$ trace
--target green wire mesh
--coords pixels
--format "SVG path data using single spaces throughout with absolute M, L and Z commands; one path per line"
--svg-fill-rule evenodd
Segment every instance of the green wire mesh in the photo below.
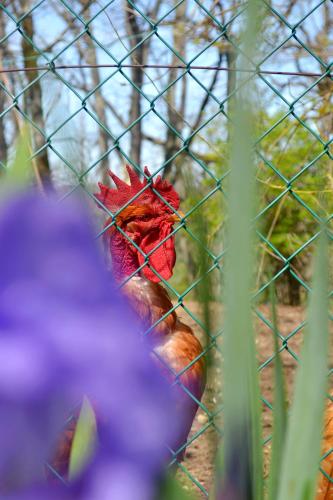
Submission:
M 205 346 L 203 354 L 213 360 L 220 359 L 220 341 L 223 331 L 222 324 L 209 320 L 202 294 L 208 294 L 210 285 L 215 292 L 213 301 L 208 306 L 220 311 L 219 296 L 225 250 L 223 246 L 224 210 L 228 177 L 228 139 L 233 132 L 229 114 L 233 99 L 237 97 L 237 75 L 234 71 L 236 58 L 244 48 L 239 46 L 239 35 L 247 2 L 230 0 L 226 2 L 187 0 L 169 2 L 61 0 L 22 0 L 15 2 L 5 1 L 0 4 L 0 68 L 8 71 L 0 74 L 0 117 L 2 123 L 0 169 L 5 169 L 12 152 L 13 139 L 24 123 L 31 124 L 33 157 L 38 183 L 51 180 L 65 198 L 80 189 L 94 204 L 97 181 L 107 182 L 106 171 L 111 167 L 122 175 L 124 162 L 129 163 L 143 175 L 142 166 L 145 161 L 151 169 L 152 177 L 147 177 L 149 187 L 157 173 L 165 173 L 180 190 L 184 215 L 174 229 L 178 247 L 178 264 L 171 282 L 164 282 L 176 310 L 198 333 Z M 303 271 L 310 267 L 309 258 L 322 220 L 331 231 L 333 214 L 332 121 L 332 21 L 319 44 L 314 26 L 317 19 L 331 20 L 332 0 L 283 2 L 261 0 L 265 7 L 265 32 L 255 61 L 248 61 L 249 79 L 254 78 L 262 101 L 255 124 L 259 137 L 256 143 L 259 202 L 256 227 L 259 257 L 257 288 L 254 294 L 254 313 L 258 320 L 258 353 L 263 390 L 265 454 L 270 444 L 270 413 L 272 402 L 269 384 L 274 357 L 273 328 L 266 303 L 268 286 L 274 282 L 283 303 L 287 289 L 296 290 L 296 300 L 306 300 L 311 274 Z M 212 366 L 208 386 L 187 444 L 187 453 L 183 463 L 178 463 L 179 473 L 185 484 L 207 497 L 212 480 L 216 438 L 222 435 L 221 409 L 217 396 L 219 389 L 219 372 Z M 305 323 L 298 305 L 280 312 L 289 320 L 279 330 L 280 347 L 287 371 L 293 372 Z M 318 76 L 269 74 L 264 71 L 316 72 Z M 98 236 L 112 226 L 128 237 L 116 224 L 117 213 L 111 213 L 103 207 L 111 222 Z M 148 253 L 138 273 L 150 261 Z M 210 66 L 215 69 L 199 69 L 194 66 Z M 289 218 L 298 229 L 287 223 Z M 287 53 L 298 53 L 288 59 Z M 198 261 L 191 253 L 201 256 Z M 223 64 L 228 71 L 219 70 Z

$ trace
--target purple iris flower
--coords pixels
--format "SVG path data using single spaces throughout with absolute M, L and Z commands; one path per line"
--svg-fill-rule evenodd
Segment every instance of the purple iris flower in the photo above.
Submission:
M 30 191 L 16 196 L 0 206 L 0 497 L 20 499 L 98 499 L 148 500 L 156 494 L 156 482 L 162 473 L 167 454 L 165 443 L 171 440 L 175 430 L 170 428 L 173 421 L 171 395 L 152 362 L 149 352 L 140 337 L 140 326 L 134 314 L 116 289 L 106 269 L 93 235 L 92 223 L 86 208 L 77 200 L 58 203 Z M 45 463 L 51 456 L 67 417 L 85 394 L 92 403 L 99 422 L 99 445 L 91 462 L 74 483 L 69 486 L 45 484 Z

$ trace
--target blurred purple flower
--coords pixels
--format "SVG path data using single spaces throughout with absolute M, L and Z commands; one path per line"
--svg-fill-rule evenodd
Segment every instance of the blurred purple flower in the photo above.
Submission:
M 171 439 L 170 421 L 172 421 L 170 393 L 154 367 L 139 334 L 139 324 L 124 300 L 116 291 L 94 241 L 92 227 L 87 211 L 79 201 L 68 201 L 58 204 L 33 192 L 20 195 L 0 207 L 0 493 L 6 491 L 7 498 L 36 499 L 40 498 L 121 499 L 148 500 L 154 496 L 155 479 L 161 474 L 166 455 L 165 443 Z M 102 424 L 99 429 L 100 445 L 95 458 L 76 483 L 67 488 L 45 486 L 44 463 L 50 456 L 67 417 L 84 394 L 91 400 Z

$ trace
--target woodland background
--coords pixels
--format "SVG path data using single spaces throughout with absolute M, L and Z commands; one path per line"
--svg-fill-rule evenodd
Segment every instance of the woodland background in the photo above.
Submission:
M 224 252 L 223 243 L 225 194 L 228 181 L 228 143 L 231 131 L 228 117 L 237 77 L 234 71 L 190 70 L 171 68 L 72 68 L 41 71 L 37 68 L 51 61 L 56 65 L 99 65 L 121 61 L 125 64 L 175 65 L 184 64 L 222 66 L 232 70 L 239 54 L 238 40 L 244 2 L 235 0 L 168 0 L 113 1 L 99 0 L 46 0 L 4 0 L 0 7 L 0 68 L 31 68 L 27 71 L 0 73 L 0 174 L 12 157 L 16 137 L 25 120 L 32 124 L 35 161 L 42 182 L 51 181 L 54 188 L 65 195 L 81 187 L 89 194 L 95 193 L 97 181 L 110 182 L 106 171 L 111 168 L 121 175 L 126 161 L 141 167 L 148 165 L 152 172 L 159 170 L 174 183 L 182 198 L 181 209 L 187 216 L 185 230 L 177 233 L 178 263 L 170 285 L 191 300 L 200 299 L 201 287 L 190 287 L 207 271 L 218 292 Z M 257 133 L 258 229 L 257 247 L 260 265 L 256 272 L 259 302 L 267 299 L 265 284 L 273 275 L 280 302 L 291 305 L 302 304 L 311 275 L 312 238 L 318 225 L 318 216 L 333 214 L 332 132 L 333 128 L 332 78 L 324 78 L 314 85 L 316 78 L 302 75 L 257 75 L 258 102 L 253 125 Z M 273 0 L 266 3 L 263 38 L 258 53 L 261 69 L 322 73 L 333 60 L 333 5 L 331 1 Z M 156 20 L 155 30 L 146 20 Z M 202 270 L 202 250 L 207 257 Z

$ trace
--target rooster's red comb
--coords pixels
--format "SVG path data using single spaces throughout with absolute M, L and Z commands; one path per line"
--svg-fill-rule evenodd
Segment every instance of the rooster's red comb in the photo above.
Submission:
M 110 171 L 109 174 L 117 188 L 110 188 L 99 182 L 100 193 L 95 194 L 96 198 L 107 208 L 113 213 L 129 202 L 133 205 L 158 205 L 168 211 L 173 212 L 163 200 L 176 210 L 178 210 L 180 201 L 179 196 L 171 184 L 166 180 L 158 176 L 155 181 L 149 181 L 145 178 L 142 182 L 137 172 L 128 165 L 126 167 L 130 181 L 130 185 L 122 180 L 115 174 Z M 144 172 L 148 178 L 152 176 L 146 166 Z M 161 195 L 161 198 L 157 195 Z M 141 191 L 143 192 L 138 195 Z

